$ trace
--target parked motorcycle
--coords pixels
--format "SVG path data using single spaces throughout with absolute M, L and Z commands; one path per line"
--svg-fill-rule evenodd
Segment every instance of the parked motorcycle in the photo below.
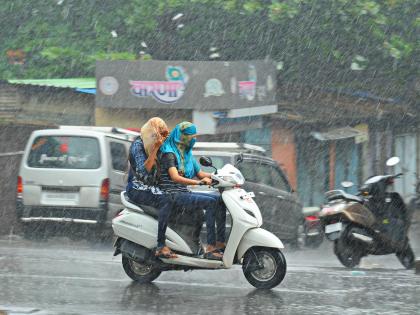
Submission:
M 410 269 L 414 267 L 415 257 L 409 241 L 408 234 L 411 218 L 411 212 L 406 206 L 401 196 L 396 192 L 388 191 L 395 180 L 403 174 L 383 175 L 371 177 L 360 187 L 358 195 L 353 195 L 341 190 L 333 190 L 326 193 L 328 204 L 323 207 L 320 214 L 321 221 L 324 227 L 326 236 L 330 241 L 334 241 L 334 252 L 338 259 L 345 267 L 352 268 L 358 265 L 363 257 L 369 255 L 384 255 L 394 253 L 405 268 Z M 387 166 L 394 166 L 399 162 L 399 158 L 395 157 L 387 161 Z M 343 185 L 349 187 L 351 183 L 347 182 Z
M 415 195 L 410 201 L 409 206 L 410 210 L 414 212 L 415 211 L 420 211 L 420 177 L 417 181 Z
M 320 220 L 319 216 L 321 208 L 317 207 L 304 207 L 303 210 L 304 217 L 302 227 L 303 246 L 314 249 L 319 247 L 322 244 L 324 237 L 323 227 Z
M 170 222 L 166 234 L 166 243 L 179 257 L 168 259 L 154 257 L 158 227 L 157 210 L 150 207 L 138 206 L 130 202 L 125 192 L 120 195 L 125 208 L 112 220 L 112 227 L 117 238 L 114 244 L 115 250 L 114 256 L 121 253 L 123 267 L 127 275 L 134 280 L 141 283 L 147 283 L 152 281 L 160 275 L 162 271 L 179 270 L 209 269 L 213 270 L 230 268 L 235 264 L 241 264 L 244 275 L 250 284 L 257 288 L 270 289 L 281 283 L 286 273 L 286 260 L 281 251 L 284 247 L 281 241 L 273 234 L 261 228 L 262 220 L 260 211 L 253 199 L 254 194 L 245 192 L 240 186 L 246 181 L 240 171 L 231 164 L 227 164 L 220 170 L 215 169 L 210 158 L 200 157 L 200 165 L 212 167 L 216 170 L 212 176 L 212 186 L 219 189 L 227 209 L 231 217 L 232 227 L 223 256 L 223 260 L 210 260 L 203 258 L 203 250 L 199 243 L 195 225 Z

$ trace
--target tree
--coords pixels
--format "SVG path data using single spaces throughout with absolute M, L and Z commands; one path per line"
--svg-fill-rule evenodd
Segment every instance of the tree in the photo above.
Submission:
M 0 7 L 0 26 L 2 30 L 0 69 L 3 78 L 32 78 L 90 76 L 94 75 L 95 60 L 112 59 L 138 60 L 140 51 L 144 51 L 154 59 L 173 60 L 210 60 L 211 50 L 217 50 L 221 60 L 234 60 L 271 58 L 283 65 L 279 77 L 284 81 L 335 88 L 366 89 L 384 96 L 404 95 L 409 82 L 414 81 L 418 78 L 420 20 L 417 16 L 419 0 L 252 0 L 135 0 L 125 1 L 99 0 L 34 0 L 30 2 L 23 0 L 13 0 Z M 7 51 L 22 50 L 25 54 L 25 65 L 8 63 Z

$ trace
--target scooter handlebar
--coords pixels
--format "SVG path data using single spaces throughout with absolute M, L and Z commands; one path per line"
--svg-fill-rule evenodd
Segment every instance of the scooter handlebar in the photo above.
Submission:
M 220 183 L 216 180 L 212 179 L 212 181 L 210 185 L 209 185 L 205 183 L 200 181 L 198 185 L 201 186 L 208 186 L 212 187 Z

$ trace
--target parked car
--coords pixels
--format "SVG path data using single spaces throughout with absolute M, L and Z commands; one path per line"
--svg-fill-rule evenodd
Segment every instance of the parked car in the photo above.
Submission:
M 125 173 L 127 169 L 127 155 L 131 140 L 138 134 L 122 129 L 94 127 L 64 126 L 57 129 L 36 130 L 31 134 L 22 157 L 18 178 L 16 207 L 19 220 L 23 223 L 24 234 L 29 237 L 40 225 L 53 224 L 70 224 L 95 226 L 100 229 L 109 227 L 114 216 L 122 207 L 120 199 L 120 192 L 125 189 Z
M 246 182 L 243 186 L 246 191 L 254 192 L 256 201 L 260 208 L 263 218 L 263 228 L 267 229 L 286 242 L 290 243 L 294 246 L 298 246 L 299 236 L 299 227 L 304 221 L 302 210 L 302 205 L 297 196 L 293 191 L 285 175 L 276 162 L 272 159 L 259 154 L 242 153 L 243 161 L 237 165 L 245 178 Z M 235 164 L 240 155 L 240 150 L 226 151 L 226 147 L 222 150 L 211 150 L 202 146 L 200 150 L 196 149 L 192 152 L 197 159 L 201 156 L 207 156 L 211 158 L 215 167 L 220 168 L 227 163 Z M 206 171 L 213 172 L 213 169 L 202 168 Z

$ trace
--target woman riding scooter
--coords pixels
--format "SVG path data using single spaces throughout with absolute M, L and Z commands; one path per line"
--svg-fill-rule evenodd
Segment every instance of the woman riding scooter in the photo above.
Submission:
M 178 256 L 172 252 L 169 247 L 165 246 L 166 218 L 169 214 L 172 208 L 172 202 L 169 195 L 165 194 L 158 186 L 158 173 L 160 173 L 157 156 L 159 150 L 162 144 L 168 135 L 169 131 L 164 121 L 158 117 L 154 117 L 141 127 L 141 135 L 132 144 L 129 151 L 129 160 L 130 166 L 128 182 L 126 189 L 128 197 L 133 201 L 138 204 L 155 207 L 159 209 L 158 226 L 157 249 L 155 255 L 160 257 L 169 258 L 175 258 Z
M 182 122 L 176 126 L 164 143 L 161 148 L 162 155 L 161 160 L 161 167 L 162 171 L 160 185 L 161 189 L 172 196 L 174 207 L 192 208 L 197 210 L 206 209 L 207 246 L 204 258 L 217 260 L 222 259 L 223 256 L 219 249 L 224 248 L 226 211 L 223 207 L 220 201 L 220 196 L 215 195 L 192 192 L 187 188 L 187 185 L 211 184 L 210 174 L 203 172 L 198 164 L 192 155 L 192 149 L 194 145 L 197 131 L 196 126 L 189 122 Z M 215 221 L 216 213 L 218 213 L 218 239 L 219 243 L 216 244 L 216 240 Z M 195 177 L 201 180 L 192 179 Z

